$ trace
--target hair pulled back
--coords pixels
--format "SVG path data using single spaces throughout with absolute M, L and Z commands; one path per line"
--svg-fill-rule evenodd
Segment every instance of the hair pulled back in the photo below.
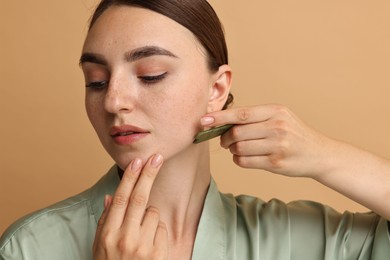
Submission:
M 207 52 L 208 65 L 209 69 L 213 72 L 217 71 L 221 65 L 228 64 L 228 54 L 226 42 L 222 25 L 216 13 L 209 3 L 205 0 L 101 0 L 90 20 L 89 29 L 91 29 L 99 17 L 111 6 L 119 6 L 123 5 L 128 6 L 133 6 L 148 9 L 163 15 L 177 22 L 192 32 Z M 232 103 L 233 99 L 231 92 L 223 108 L 224 110 Z

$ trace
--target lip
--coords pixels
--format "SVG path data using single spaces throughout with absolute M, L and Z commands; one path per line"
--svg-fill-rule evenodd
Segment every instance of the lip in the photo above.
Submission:
M 120 126 L 112 126 L 109 132 L 110 135 L 118 145 L 128 145 L 133 143 L 147 136 L 150 132 L 144 129 L 135 126 L 129 125 L 124 125 Z

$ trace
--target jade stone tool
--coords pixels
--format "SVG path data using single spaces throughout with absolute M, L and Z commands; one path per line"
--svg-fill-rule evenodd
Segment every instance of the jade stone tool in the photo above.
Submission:
M 226 124 L 228 125 L 224 125 L 216 127 L 203 131 L 199 132 L 195 137 L 195 139 L 193 143 L 199 143 L 213 138 L 221 135 L 228 131 L 233 125 L 231 124 Z

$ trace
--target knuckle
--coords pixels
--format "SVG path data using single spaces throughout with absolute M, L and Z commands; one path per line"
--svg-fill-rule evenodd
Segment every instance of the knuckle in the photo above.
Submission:
M 230 134 L 231 132 L 231 136 L 234 140 L 238 139 L 242 132 L 240 127 L 236 126 L 232 128 L 231 127 Z
M 268 155 L 268 159 L 271 167 L 272 168 L 276 170 L 282 168 L 282 163 L 284 156 L 281 154 L 273 154 L 269 156 Z
M 117 244 L 117 247 L 119 251 L 123 253 L 128 254 L 132 253 L 134 251 L 134 247 L 132 243 L 131 242 L 127 237 L 128 236 L 124 236 L 120 238 Z
M 233 158 L 233 161 L 239 166 L 243 168 L 249 168 L 249 163 L 247 158 L 243 156 L 236 156 L 236 154 Z
M 282 120 L 275 120 L 272 127 L 274 135 L 278 137 L 279 138 L 285 137 L 288 133 L 288 123 L 286 121 Z
M 162 221 L 160 221 L 158 227 L 161 231 L 167 232 L 167 228 L 166 224 Z
M 288 152 L 289 154 L 290 148 L 290 142 L 289 142 L 286 140 L 281 140 L 283 141 L 279 142 L 278 148 L 278 152 L 281 157 L 283 158 L 287 157 Z
M 154 207 L 151 207 L 147 209 L 146 213 L 147 217 L 152 218 L 154 220 L 159 221 L 160 217 L 160 213 L 158 209 Z
M 148 200 L 147 196 L 142 194 L 135 194 L 131 196 L 130 202 L 132 205 L 142 207 L 146 205 L 147 204 L 147 200 Z
M 290 113 L 289 112 L 288 108 L 282 105 L 278 104 L 274 104 L 273 107 L 274 111 L 278 114 L 283 115 Z
M 112 206 L 117 207 L 126 207 L 128 205 L 129 199 L 125 194 L 119 193 L 117 194 L 115 194 L 112 201 Z
M 279 142 L 278 143 L 275 147 L 274 151 L 268 157 L 268 159 L 270 166 L 271 167 L 276 170 L 279 169 L 283 168 L 284 161 L 285 161 L 288 156 L 290 147 L 290 143 L 287 141 L 284 140 Z
M 277 145 L 276 149 L 273 153 L 269 155 L 268 160 L 269 158 L 269 162 L 273 168 L 277 169 L 282 168 L 282 165 L 288 156 L 289 150 L 289 143 L 287 142 L 282 142 Z
M 278 129 L 282 131 L 286 131 L 288 127 L 288 123 L 286 121 L 282 120 L 276 120 L 275 119 L 274 124 L 275 129 Z
M 226 149 L 229 148 L 228 142 L 226 138 L 223 136 L 222 136 L 220 140 L 220 146 Z
M 145 176 L 151 179 L 154 179 L 156 175 L 157 171 L 149 168 L 147 169 L 145 169 L 143 173 Z
M 133 172 L 125 172 L 127 173 L 123 174 L 122 179 L 123 180 L 132 184 L 136 183 L 137 179 L 138 179 L 137 175 Z
M 96 247 L 99 248 L 100 248 L 106 251 L 113 247 L 114 243 L 114 237 L 112 233 L 107 231 L 103 231 L 97 243 L 96 242 Z
M 136 256 L 140 259 L 152 259 L 151 256 L 151 255 L 149 247 L 148 247 L 144 245 L 145 246 L 142 246 L 138 247 L 136 251 L 135 252 Z
M 243 155 L 243 154 L 245 150 L 245 144 L 242 142 L 238 142 L 233 145 L 232 144 L 231 151 L 232 153 L 238 155 Z
M 243 121 L 247 121 L 249 118 L 251 113 L 250 112 L 249 108 L 241 108 L 237 110 L 237 115 L 236 115 L 238 120 Z

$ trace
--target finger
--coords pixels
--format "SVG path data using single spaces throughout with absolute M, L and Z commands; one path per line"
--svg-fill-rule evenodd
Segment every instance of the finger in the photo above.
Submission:
M 267 126 L 267 122 L 263 122 L 261 123 L 256 123 L 244 125 L 236 125 L 234 126 L 228 131 L 223 135 L 221 137 L 221 146 L 225 148 L 229 148 L 232 144 L 240 141 L 251 140 L 263 139 L 270 136 L 270 130 Z
M 282 164 L 283 162 L 283 156 L 278 154 L 274 155 L 275 154 L 269 154 L 271 155 L 257 156 L 240 156 L 234 155 L 233 157 L 233 161 L 239 166 L 243 168 L 254 169 L 261 169 L 277 173 L 283 166 Z
M 141 238 L 146 245 L 149 246 L 153 246 L 156 232 L 160 221 L 160 217 L 159 210 L 154 207 L 150 207 L 146 210 L 145 215 L 142 223 L 141 230 L 141 234 L 142 232 Z
M 165 257 L 162 259 L 168 259 L 168 231 L 166 226 L 164 222 L 160 221 L 158 226 L 157 229 L 154 241 L 154 245 L 155 249 L 157 255 Z
M 108 214 L 109 208 L 111 204 L 112 200 L 112 198 L 110 195 L 106 195 L 105 197 L 104 204 L 104 209 L 102 214 L 98 222 L 95 236 L 95 240 L 93 246 L 94 250 L 96 250 L 97 244 L 98 244 L 101 233 L 102 230 L 105 223 L 106 223 L 106 219 Z
M 265 121 L 271 118 L 275 112 L 276 106 L 272 105 L 263 105 L 261 106 L 247 107 L 243 107 L 230 109 L 219 111 L 214 112 L 207 114 L 201 118 L 201 123 L 203 126 L 212 127 L 227 124 L 248 124 L 252 123 Z
M 137 227 L 137 229 L 141 225 L 149 198 L 150 192 L 155 179 L 160 168 L 163 162 L 163 158 L 160 154 L 156 154 L 149 159 L 143 168 L 138 181 L 131 195 L 129 204 L 123 224 L 123 227 L 128 228 Z
M 128 207 L 130 196 L 131 195 L 139 177 L 141 171 L 142 161 L 139 159 L 134 159 L 129 165 L 126 169 L 124 173 L 121 181 L 112 199 L 106 222 L 106 226 L 116 229 L 120 228 L 123 222 L 126 211 Z
M 249 140 L 236 142 L 229 146 L 229 150 L 233 155 L 242 156 L 260 156 L 272 154 L 275 149 L 276 149 L 274 143 L 273 144 L 270 140 L 264 139 L 260 139 L 258 140 Z

